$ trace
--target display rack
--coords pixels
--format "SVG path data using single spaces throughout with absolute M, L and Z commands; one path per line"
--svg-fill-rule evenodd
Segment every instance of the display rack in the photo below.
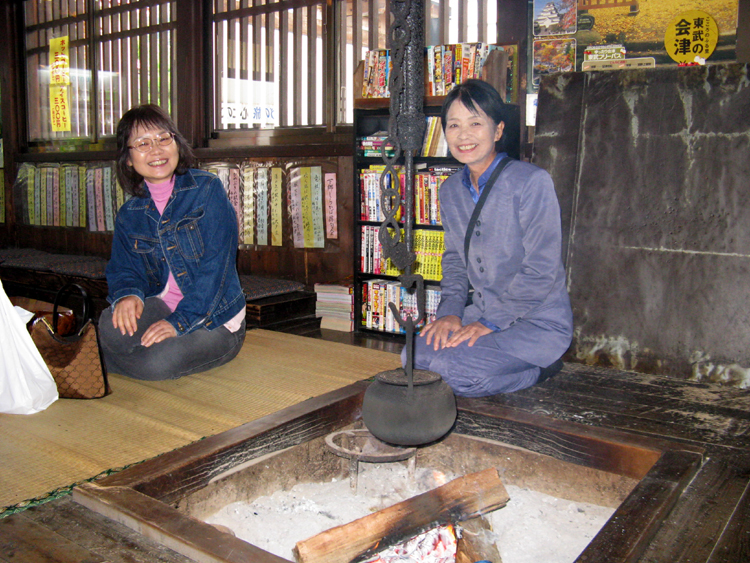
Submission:
M 404 313 L 414 310 L 413 299 L 400 287 L 397 292 L 399 271 L 382 258 L 377 232 L 384 217 L 379 212 L 379 168 L 384 167 L 384 162 L 372 140 L 364 147 L 363 141 L 388 130 L 390 107 L 390 98 L 356 98 L 354 104 L 354 227 L 354 331 L 388 333 L 398 336 L 402 333 L 387 306 L 390 301 L 402 302 Z M 443 245 L 437 192 L 442 181 L 462 165 L 449 155 L 442 156 L 416 156 L 414 160 L 416 176 L 414 183 L 415 198 L 413 231 L 416 260 L 413 273 L 421 275 L 425 278 L 427 314 L 434 313 L 439 302 L 440 267 Z M 484 63 L 482 77 L 502 93 L 506 87 L 506 76 L 499 71 L 507 66 L 507 55 L 500 51 L 491 51 Z M 511 116 L 505 128 L 511 155 L 517 158 L 520 147 L 520 113 L 519 106 L 508 104 Z M 439 116 L 445 96 L 425 96 L 423 111 L 427 120 L 434 118 L 440 129 Z M 354 84 L 355 92 L 360 92 L 364 73 L 364 62 L 355 71 Z M 432 136 L 426 135 L 424 143 L 431 143 L 433 149 L 441 131 Z M 420 174 L 433 180 L 427 187 L 420 183 Z M 425 150 L 423 145 L 423 154 L 435 154 L 436 150 Z M 363 178 L 363 174 L 371 177 L 372 182 Z

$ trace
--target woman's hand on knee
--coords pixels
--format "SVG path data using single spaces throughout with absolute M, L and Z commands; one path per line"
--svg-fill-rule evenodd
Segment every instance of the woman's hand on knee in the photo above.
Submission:
M 458 316 L 452 315 L 448 315 L 426 325 L 422 330 L 420 336 L 426 338 L 426 344 L 429 346 L 432 342 L 435 351 L 444 348 L 449 340 L 451 333 L 461 328 L 461 320 Z
M 140 298 L 134 295 L 130 295 L 120 299 L 116 304 L 112 316 L 113 325 L 115 329 L 119 329 L 122 335 L 129 334 L 131 337 L 137 329 L 137 325 L 142 313 L 144 305 Z
M 471 347 L 481 337 L 494 331 L 481 323 L 476 321 L 455 330 L 445 345 L 445 347 L 455 347 L 468 339 L 468 346 Z
M 175 328 L 166 320 L 160 320 L 151 325 L 145 332 L 141 340 L 141 344 L 145 347 L 149 347 L 153 344 L 157 343 L 169 338 L 177 336 Z

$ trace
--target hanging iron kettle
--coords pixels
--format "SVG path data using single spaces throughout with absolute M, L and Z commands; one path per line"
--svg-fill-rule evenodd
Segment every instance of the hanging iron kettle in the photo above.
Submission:
M 434 442 L 447 434 L 455 423 L 457 412 L 455 397 L 451 389 L 438 373 L 425 370 L 413 370 L 413 381 L 410 382 L 405 369 L 399 369 L 378 373 L 365 393 L 363 403 L 363 421 L 370 433 L 383 442 L 401 446 L 415 446 Z

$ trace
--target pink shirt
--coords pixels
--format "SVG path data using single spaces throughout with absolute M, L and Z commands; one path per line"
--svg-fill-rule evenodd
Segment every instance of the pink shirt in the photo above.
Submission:
M 146 182 L 154 202 L 160 214 L 162 213 L 172 193 L 175 179 L 174 174 L 169 181 L 158 184 L 153 184 Z M 159 297 L 167 304 L 171 311 L 175 310 L 178 304 L 182 300 L 183 295 L 170 269 L 166 287 Z
M 174 174 L 169 181 L 158 184 L 153 184 L 146 182 L 155 205 L 161 215 L 171 196 L 173 190 L 175 179 Z M 159 296 L 167 305 L 173 312 L 182 299 L 183 295 L 170 269 L 166 287 Z M 246 311 L 243 309 L 232 319 L 223 325 L 231 332 L 236 332 L 241 327 L 241 323 L 245 318 Z

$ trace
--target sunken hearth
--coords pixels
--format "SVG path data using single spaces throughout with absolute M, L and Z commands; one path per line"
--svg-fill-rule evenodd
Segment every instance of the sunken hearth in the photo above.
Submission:
M 286 560 L 217 529 L 201 520 L 229 503 L 240 500 L 246 501 L 305 482 L 323 482 L 355 470 L 357 461 L 332 451 L 325 438 L 361 427 L 361 403 L 367 383 L 363 381 L 163 455 L 98 481 L 80 486 L 73 491 L 74 500 L 129 527 L 197 561 L 280 563 Z M 441 442 L 417 449 L 413 464 L 450 474 L 467 475 L 494 467 L 504 482 L 572 500 L 616 507 L 614 514 L 577 559 L 582 562 L 633 560 L 648 547 L 650 540 L 703 461 L 703 450 L 689 445 L 555 420 L 482 401 L 460 401 L 456 429 Z

